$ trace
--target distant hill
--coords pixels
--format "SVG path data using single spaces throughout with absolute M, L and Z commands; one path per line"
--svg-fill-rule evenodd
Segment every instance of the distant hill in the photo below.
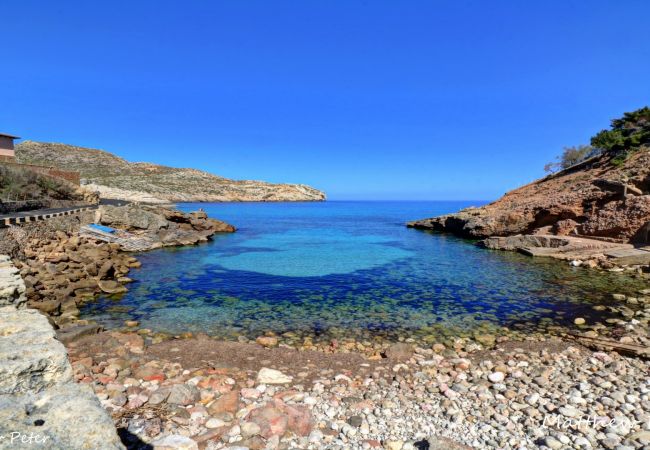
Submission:
M 66 170 L 80 171 L 83 185 L 100 192 L 103 198 L 156 202 L 181 202 L 260 201 L 323 201 L 326 197 L 324 193 L 309 186 L 298 184 L 275 184 L 259 181 L 241 181 L 224 178 L 197 169 L 175 168 L 149 163 L 137 163 L 129 162 L 106 151 L 55 143 L 44 143 L 26 140 L 16 146 L 16 158 L 21 163 L 51 166 Z

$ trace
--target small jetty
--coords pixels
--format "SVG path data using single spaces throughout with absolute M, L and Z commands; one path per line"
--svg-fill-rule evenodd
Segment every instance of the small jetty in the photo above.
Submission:
M 134 234 L 121 230 L 98 224 L 93 223 L 82 227 L 79 232 L 80 236 L 89 238 L 109 243 L 114 243 L 119 244 L 122 250 L 135 252 L 140 251 L 150 250 L 154 244 L 149 237 Z

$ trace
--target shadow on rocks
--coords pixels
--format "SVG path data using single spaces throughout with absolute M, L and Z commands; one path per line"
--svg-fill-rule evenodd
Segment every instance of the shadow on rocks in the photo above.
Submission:
M 122 442 L 128 450 L 153 450 L 153 447 L 143 441 L 136 435 L 130 432 L 125 428 L 118 428 L 117 432 Z

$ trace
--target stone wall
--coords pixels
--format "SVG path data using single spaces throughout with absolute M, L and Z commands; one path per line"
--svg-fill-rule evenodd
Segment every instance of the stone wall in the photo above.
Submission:
M 72 233 L 78 232 L 81 226 L 94 222 L 94 211 L 85 211 L 73 215 L 57 217 L 42 221 L 34 222 L 30 222 L 18 225 L 14 225 L 4 228 L 0 228 L 0 254 L 4 254 L 16 259 L 24 259 L 24 255 L 22 251 L 26 246 L 25 244 L 32 239 L 46 240 L 56 237 L 57 232 Z
M 0 254 L 0 449 L 42 448 L 55 449 L 123 449 L 111 418 L 103 408 L 89 386 L 76 384 L 72 377 L 72 371 L 65 348 L 55 337 L 55 333 L 47 318 L 38 311 L 24 308 L 24 297 L 25 285 L 7 256 Z

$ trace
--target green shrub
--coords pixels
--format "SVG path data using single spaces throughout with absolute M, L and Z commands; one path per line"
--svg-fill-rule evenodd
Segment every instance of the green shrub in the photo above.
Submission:
M 31 170 L 19 167 L 8 165 L 0 165 L 0 200 L 16 199 L 43 200 L 53 199 L 60 200 L 75 200 L 77 195 L 72 186 L 65 182 L 39 174 Z
M 556 172 L 570 167 L 599 154 L 599 151 L 588 145 L 578 145 L 580 146 L 564 147 L 562 155 L 558 156 L 556 162 L 549 163 L 543 168 L 547 172 Z
M 575 147 L 565 147 L 562 155 L 558 157 L 557 161 L 547 164 L 543 169 L 548 172 L 556 172 L 572 166 L 594 156 L 602 154 L 610 156 L 612 165 L 619 166 L 623 164 L 629 155 L 643 147 L 650 147 L 650 107 L 645 107 L 635 111 L 624 113 L 622 118 L 611 120 L 611 129 L 603 130 L 591 138 L 591 145 L 582 145 Z
M 604 153 L 612 156 L 616 159 L 625 161 L 626 156 L 644 146 L 650 146 L 650 107 L 645 107 L 635 111 L 624 113 L 623 118 L 611 120 L 611 129 L 601 131 L 591 139 L 591 145 L 596 148 L 601 149 Z

